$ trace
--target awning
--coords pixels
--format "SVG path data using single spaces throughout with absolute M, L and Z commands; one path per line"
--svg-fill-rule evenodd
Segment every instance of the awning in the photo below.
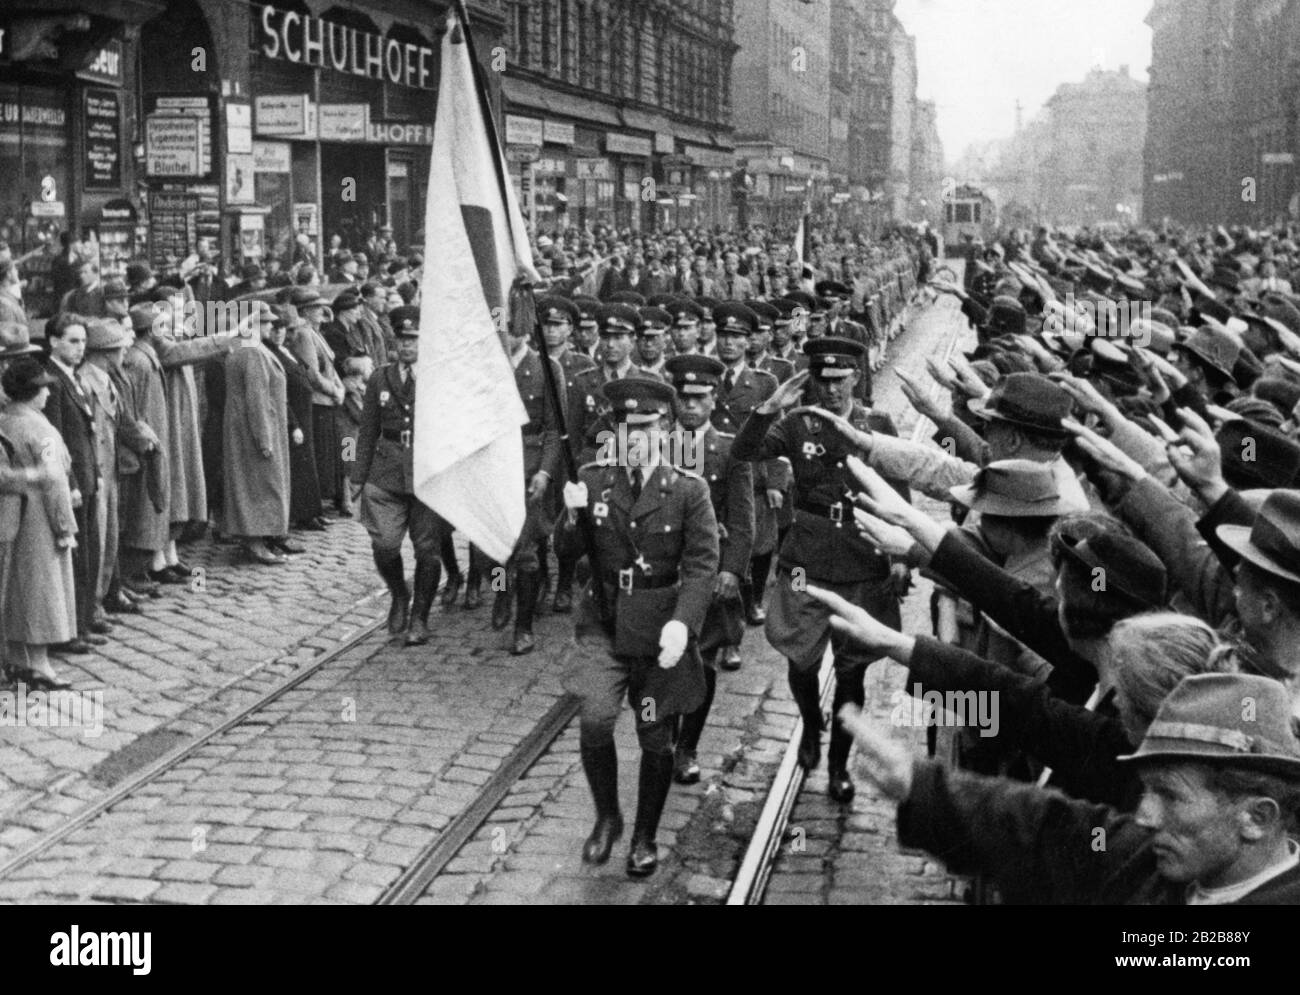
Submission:
M 551 91 L 533 82 L 507 76 L 502 81 L 502 93 L 506 101 L 514 108 L 526 108 L 551 114 L 573 118 L 581 122 L 620 127 L 622 122 L 616 109 L 609 105 L 590 99 Z
M 623 122 L 626 127 L 645 131 L 669 134 L 680 134 L 680 128 L 667 118 L 663 116 L 629 108 L 621 108 Z

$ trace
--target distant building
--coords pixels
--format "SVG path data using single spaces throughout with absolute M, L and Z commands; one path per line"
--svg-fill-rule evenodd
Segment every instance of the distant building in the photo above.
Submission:
M 733 0 L 667 0 L 652 4 L 631 0 L 530 0 L 506 0 L 506 54 L 502 91 L 505 115 L 504 135 L 517 188 L 538 228 L 601 222 L 636 228 L 729 224 L 731 206 L 733 55 Z
M 1297 121 L 1300 109 L 1300 4 L 1286 0 L 1156 0 L 1146 20 L 1153 32 L 1149 98 L 1149 128 L 1145 153 L 1146 216 L 1149 222 L 1268 224 L 1300 217 L 1296 202 Z
M 979 181 L 998 204 L 1003 224 L 1023 226 L 1039 223 L 1086 225 L 1101 223 L 1132 223 L 1142 216 L 1143 156 L 1146 128 L 1146 85 L 1130 76 L 1127 65 L 1116 71 L 1094 69 L 1081 82 L 1062 84 L 1039 113 L 1009 139 L 995 144 L 977 176 L 973 170 L 957 178 Z
M 831 147 L 830 52 L 831 19 L 828 3 L 807 4 L 801 0 L 745 0 L 734 5 L 734 38 L 739 48 L 733 64 L 734 132 L 736 159 L 752 182 L 744 198 L 745 221 L 796 224 L 808 199 L 829 182 Z
M 936 225 L 940 217 L 940 204 L 943 193 L 944 167 L 944 153 L 937 126 L 937 110 L 934 101 L 917 101 L 912 127 L 910 177 L 911 220 L 926 220 Z
M 892 64 L 890 146 L 889 172 L 886 184 L 886 198 L 891 218 L 901 221 L 910 220 L 911 207 L 912 157 L 913 132 L 916 108 L 917 72 L 916 41 L 895 18 L 891 40 Z

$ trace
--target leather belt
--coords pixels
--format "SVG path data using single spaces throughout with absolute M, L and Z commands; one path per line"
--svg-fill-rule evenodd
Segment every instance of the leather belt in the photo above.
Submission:
M 607 582 L 615 584 L 621 591 L 646 590 L 663 588 L 676 584 L 680 575 L 676 569 L 669 574 L 655 575 L 647 575 L 634 566 L 607 575 Z
M 410 429 L 398 430 L 382 429 L 380 435 L 385 439 L 399 443 L 403 446 L 408 448 L 411 446 L 412 432 Z
M 852 505 L 844 502 L 838 502 L 833 505 L 827 505 L 810 502 L 796 501 L 795 508 L 800 511 L 826 518 L 838 524 L 842 523 L 847 516 L 852 521 Z

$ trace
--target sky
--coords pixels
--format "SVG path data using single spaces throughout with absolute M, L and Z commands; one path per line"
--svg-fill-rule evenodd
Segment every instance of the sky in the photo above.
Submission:
M 936 101 L 938 125 L 946 159 L 955 162 L 970 144 L 1010 136 L 1015 130 L 1015 101 L 1022 101 L 1024 121 L 1029 121 L 1062 82 L 1079 82 L 1093 66 L 1115 71 L 1126 63 L 1133 78 L 1147 81 L 1152 32 L 1143 22 L 1152 5 L 1151 0 L 898 0 L 894 11 L 906 30 L 916 38 L 918 65 L 918 98 Z

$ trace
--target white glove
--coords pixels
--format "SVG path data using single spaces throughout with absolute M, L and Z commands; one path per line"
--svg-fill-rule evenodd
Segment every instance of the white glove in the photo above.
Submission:
M 658 660 L 659 667 L 666 669 L 675 666 L 686 649 L 689 633 L 684 623 L 679 620 L 673 619 L 665 623 L 661 631 L 659 642 L 661 650 Z
M 588 501 L 588 490 L 585 483 L 574 481 L 566 483 L 563 490 L 564 501 L 566 509 L 575 510 L 586 508 Z

